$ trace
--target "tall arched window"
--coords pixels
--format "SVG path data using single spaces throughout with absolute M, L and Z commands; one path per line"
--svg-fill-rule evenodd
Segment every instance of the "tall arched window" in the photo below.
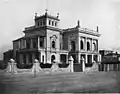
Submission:
M 55 58 L 55 55 L 52 55 L 51 58 L 51 62 L 54 62 Z
M 75 51 L 75 41 L 71 41 L 71 50 L 74 51 Z
M 90 50 L 90 44 L 91 43 L 87 42 L 87 51 Z
M 97 44 L 93 43 L 93 51 L 97 50 L 96 49 L 96 45 Z
M 52 48 L 55 48 L 55 41 L 53 39 L 52 44 Z
M 80 42 L 81 47 L 80 45 L 80 47 L 83 51 L 84 48 L 84 45 L 82 39 Z

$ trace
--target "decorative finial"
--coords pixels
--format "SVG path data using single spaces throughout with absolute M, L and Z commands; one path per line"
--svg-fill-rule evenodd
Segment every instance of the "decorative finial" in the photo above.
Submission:
M 49 9 L 45 9 L 46 12 L 44 13 L 47 14 L 48 10 Z
M 77 26 L 78 27 L 80 27 L 80 21 L 78 19 Z
M 99 32 L 99 27 L 97 25 L 97 30 L 95 31 Z
M 57 13 L 57 18 L 59 18 L 59 13 Z
M 37 13 L 35 11 L 35 19 L 37 17 Z

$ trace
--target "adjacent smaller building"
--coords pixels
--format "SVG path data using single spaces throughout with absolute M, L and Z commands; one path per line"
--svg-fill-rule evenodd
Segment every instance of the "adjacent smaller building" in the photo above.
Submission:
M 100 50 L 99 52 L 101 55 L 101 63 L 107 64 L 111 64 L 120 63 L 120 54 L 118 54 L 118 53 L 111 50 Z
M 99 52 L 101 56 L 101 60 L 104 59 L 102 58 L 108 54 L 113 53 L 113 51 L 111 50 L 99 50 Z
M 12 58 L 13 58 L 13 50 L 11 49 L 3 53 L 3 60 L 5 64 Z

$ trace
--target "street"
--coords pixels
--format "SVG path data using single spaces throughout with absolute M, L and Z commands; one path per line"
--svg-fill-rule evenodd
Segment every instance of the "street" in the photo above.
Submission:
M 32 94 L 49 93 L 81 93 L 85 92 L 100 93 L 113 93 L 120 92 L 119 89 L 120 82 L 119 79 L 120 78 L 119 76 L 120 72 L 105 72 L 87 73 L 78 72 L 74 73 L 40 73 L 35 76 L 31 73 L 23 73 L 15 74 L 5 73 L 2 71 L 0 71 L 0 94 Z

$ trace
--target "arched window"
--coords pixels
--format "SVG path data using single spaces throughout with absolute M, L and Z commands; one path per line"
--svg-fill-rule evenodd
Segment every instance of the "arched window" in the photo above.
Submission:
M 82 46 L 80 46 L 82 50 L 84 49 L 84 45 L 82 40 L 81 39 L 80 44 Z
M 52 48 L 55 48 L 55 41 L 53 39 L 52 44 Z
M 57 26 L 57 22 L 55 22 L 55 26 Z
M 87 51 L 90 50 L 90 44 L 91 43 L 87 42 Z
M 54 26 L 54 21 L 52 21 L 52 26 Z
M 52 55 L 51 58 L 51 62 L 54 62 L 55 58 L 55 55 Z
M 74 51 L 75 51 L 75 41 L 71 41 L 71 50 Z
M 96 45 L 97 44 L 93 43 L 93 51 L 97 50 L 96 49 Z

